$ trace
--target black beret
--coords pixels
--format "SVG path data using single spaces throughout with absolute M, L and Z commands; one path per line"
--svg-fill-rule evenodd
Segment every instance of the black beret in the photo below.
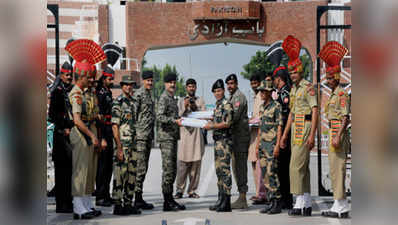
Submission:
M 230 76 L 229 74 L 225 80 L 225 84 L 226 83 L 231 80 L 235 80 L 233 81 L 238 82 L 237 77 L 235 74 L 230 74 Z
M 192 84 L 197 85 L 196 81 L 194 79 L 190 78 L 186 81 L 186 86 Z
M 224 89 L 224 84 L 222 80 L 223 79 L 219 79 L 213 84 L 212 88 L 212 92 L 214 92 L 214 90 L 220 88 Z
M 142 78 L 143 80 L 151 78 L 153 78 L 153 71 L 149 70 L 145 70 L 147 71 L 143 71 L 141 77 L 142 75 Z
M 177 77 L 176 73 L 172 72 L 168 72 L 164 77 L 164 81 L 165 83 L 173 81 L 176 81 Z
M 261 81 L 261 77 L 259 73 L 255 73 L 250 77 L 250 81 L 256 81 L 260 82 Z
M 66 61 L 65 61 L 61 68 L 61 72 L 67 73 L 71 73 L 73 69 L 72 65 L 68 62 Z
M 115 72 L 111 67 L 107 66 L 106 67 L 102 73 L 103 76 L 112 77 L 114 77 Z

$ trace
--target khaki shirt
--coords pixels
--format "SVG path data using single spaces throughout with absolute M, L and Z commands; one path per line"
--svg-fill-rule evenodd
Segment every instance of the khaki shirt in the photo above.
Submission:
M 290 101 L 291 99 L 290 106 L 291 111 L 293 114 L 302 115 L 311 115 L 312 111 L 312 108 L 317 106 L 317 91 L 313 84 L 306 80 L 302 79 L 298 85 L 294 85 L 290 93 Z
M 338 86 L 331 94 L 329 98 L 326 103 L 325 110 L 326 117 L 329 121 L 332 120 L 342 120 L 344 116 L 348 116 L 349 114 L 349 106 L 350 102 L 349 101 L 349 97 L 347 93 L 342 87 Z

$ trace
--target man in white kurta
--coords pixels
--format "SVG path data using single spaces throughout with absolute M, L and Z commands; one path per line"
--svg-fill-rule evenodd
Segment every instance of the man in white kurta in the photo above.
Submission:
M 176 193 L 175 198 L 182 198 L 187 182 L 187 177 L 189 177 L 189 183 L 187 191 L 190 198 L 199 198 L 199 196 L 196 192 L 199 183 L 202 157 L 204 153 L 204 136 L 203 136 L 200 128 L 186 127 L 180 127 L 180 139 L 178 143 L 178 152 L 176 188 Z M 205 111 L 205 104 L 203 98 L 195 96 L 196 88 L 196 82 L 193 78 L 186 81 L 186 85 L 187 97 L 179 99 L 178 104 L 180 117 L 185 117 L 190 113 L 196 111 Z

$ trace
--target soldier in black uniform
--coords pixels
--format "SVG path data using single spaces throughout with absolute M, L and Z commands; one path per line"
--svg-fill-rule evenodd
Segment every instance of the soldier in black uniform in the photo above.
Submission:
M 68 94 L 72 87 L 71 83 L 72 81 L 72 66 L 66 61 L 61 68 L 61 73 L 50 88 L 51 98 L 50 96 L 49 117 L 49 122 L 53 123 L 55 127 L 53 138 L 53 149 L 52 158 L 54 162 L 55 170 L 55 183 L 56 213 L 72 213 L 73 209 L 71 191 L 72 162 L 72 158 L 69 137 L 70 130 L 73 126 L 73 122 L 69 120 L 68 112 L 71 108 L 68 98 Z
M 115 73 L 113 69 L 107 66 L 104 70 L 96 88 L 96 92 L 98 100 L 99 109 L 99 113 L 101 118 L 99 125 L 100 135 L 100 140 L 101 146 L 104 150 L 99 154 L 96 181 L 96 205 L 108 207 L 112 205 L 112 200 L 110 196 L 110 184 L 112 175 L 113 167 L 113 138 L 111 118 L 112 106 L 112 101 L 113 103 L 111 88 L 113 85 L 114 75 Z
M 289 103 L 290 103 L 289 95 L 291 87 L 291 82 L 290 77 L 288 71 L 285 67 L 281 66 L 276 68 L 273 73 L 273 82 L 277 92 L 278 97 L 277 100 L 282 107 L 282 119 L 283 123 L 282 130 L 284 130 L 287 123 L 289 113 L 290 113 Z M 292 209 L 293 199 L 292 195 L 290 191 L 289 167 L 291 154 L 290 144 L 287 144 L 285 148 L 280 150 L 279 159 L 279 165 L 278 175 L 280 182 L 280 189 L 282 197 L 281 202 L 282 209 Z M 288 140 L 290 142 L 290 132 Z

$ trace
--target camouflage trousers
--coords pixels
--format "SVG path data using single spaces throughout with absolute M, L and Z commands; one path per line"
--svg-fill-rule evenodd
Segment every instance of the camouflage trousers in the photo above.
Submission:
M 114 160 L 113 177 L 114 175 L 113 182 L 113 191 L 112 196 L 116 204 L 122 204 L 122 200 L 126 204 L 131 204 L 134 196 L 134 191 L 136 179 L 137 155 L 136 151 L 131 147 L 123 147 L 123 151 L 124 155 L 123 161 L 118 160 L 116 156 Z M 117 154 L 117 151 L 114 152 Z
M 230 166 L 231 162 L 231 157 L 232 141 L 228 139 L 222 139 L 215 141 L 215 145 L 214 143 L 215 149 L 215 157 L 214 155 L 215 161 L 215 165 L 216 173 L 218 181 L 217 183 L 219 192 L 229 195 L 231 194 L 232 179 L 231 174 L 231 170 Z
M 137 152 L 136 150 L 137 156 L 137 172 L 136 181 L 135 192 L 143 192 L 143 186 L 148 168 L 149 159 L 151 150 L 152 140 L 137 140 L 136 142 L 136 146 Z
M 273 155 L 273 150 L 275 145 L 271 143 L 264 143 L 264 141 L 260 147 L 259 152 L 259 153 L 261 172 L 263 179 L 265 188 L 267 189 L 267 198 L 268 200 L 279 199 L 281 198 L 280 186 L 280 182 L 278 176 L 278 160 Z
M 162 192 L 168 194 L 174 193 L 173 192 L 173 185 L 175 181 L 177 172 L 177 141 L 162 141 L 161 143 L 160 141 L 160 146 L 162 161 L 162 171 L 163 169 L 162 178 Z

